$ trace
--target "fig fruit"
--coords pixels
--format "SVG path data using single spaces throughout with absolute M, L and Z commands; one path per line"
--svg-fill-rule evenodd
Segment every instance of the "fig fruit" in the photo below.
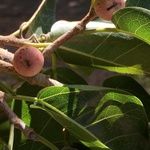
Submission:
M 14 67 L 17 73 L 21 75 L 26 77 L 30 77 L 34 76 L 39 73 L 42 69 L 44 64 L 44 59 L 43 55 L 37 48 L 30 46 L 24 46 L 20 48 L 15 52 L 13 62 Z
M 102 19 L 107 20 L 108 20 L 108 21 L 112 19 L 113 13 L 119 10 L 120 9 L 121 9 L 125 7 L 125 2 L 127 1 L 123 0 L 95 0 L 94 7 L 96 15 Z

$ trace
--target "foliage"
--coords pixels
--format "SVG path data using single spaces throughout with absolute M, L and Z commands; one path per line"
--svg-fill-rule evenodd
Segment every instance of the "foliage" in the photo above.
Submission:
M 26 139 L 21 132 L 16 129 L 11 131 L 10 125 L 1 110 L 0 115 L 0 150 L 5 149 L 11 149 L 11 147 L 16 150 L 45 150 L 52 149 L 56 150 L 60 149 L 65 150 L 85 149 L 98 150 L 150 150 L 150 131 L 149 127 L 150 115 L 150 96 L 148 92 L 149 89 L 137 80 L 142 77 L 143 82 L 149 77 L 150 71 L 150 44 L 150 38 L 149 34 L 150 30 L 150 5 L 148 0 L 143 1 L 141 0 L 127 0 L 127 7 L 116 12 L 113 16 L 112 22 L 106 22 L 102 20 L 95 20 L 90 22 L 84 32 L 77 35 L 60 46 L 52 57 L 57 59 L 57 61 L 63 63 L 61 67 L 52 61 L 52 67 L 48 66 L 46 71 L 43 71 L 43 73 L 53 76 L 59 81 L 65 84 L 62 86 L 54 86 L 46 87 L 32 86 L 28 83 L 24 82 L 18 89 L 12 89 L 5 83 L 0 83 L 0 89 L 10 95 L 9 103 L 10 107 L 13 103 L 13 97 L 15 100 L 14 111 L 27 125 L 35 130 L 42 138 L 48 140 L 48 145 Z M 55 26 L 55 0 L 43 0 L 43 4 L 32 21 L 26 33 L 27 36 L 35 34 L 39 37 L 42 34 L 47 33 L 48 38 L 46 43 L 51 42 L 64 33 L 74 27 L 75 22 L 66 22 L 65 28 L 62 24 Z M 92 71 L 97 69 L 106 71 L 112 76 L 103 80 L 101 85 L 89 85 L 87 79 Z M 10 139 L 13 134 L 14 142 Z M 115 72 L 115 74 L 110 72 Z

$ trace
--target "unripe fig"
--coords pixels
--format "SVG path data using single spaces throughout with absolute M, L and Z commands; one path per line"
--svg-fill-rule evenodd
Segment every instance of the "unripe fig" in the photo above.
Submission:
M 49 33 L 50 40 L 54 40 L 56 39 L 63 34 L 73 29 L 79 22 L 80 21 L 72 21 L 60 20 L 58 21 L 53 24 Z M 85 30 L 90 31 L 88 30 L 93 30 L 97 29 L 102 30 L 100 29 L 104 30 L 104 28 L 115 28 L 115 25 L 113 23 L 104 21 L 91 21 L 87 23 L 86 26 Z
M 37 48 L 30 46 L 24 46 L 20 48 L 15 52 L 13 62 L 14 67 L 16 71 L 19 74 L 26 77 L 30 77 L 34 76 L 40 72 L 44 64 L 44 59 L 43 55 Z
M 127 0 L 95 0 L 94 7 L 96 15 L 102 19 L 107 20 L 111 20 L 114 12 L 118 11 L 120 9 L 125 7 L 125 1 Z

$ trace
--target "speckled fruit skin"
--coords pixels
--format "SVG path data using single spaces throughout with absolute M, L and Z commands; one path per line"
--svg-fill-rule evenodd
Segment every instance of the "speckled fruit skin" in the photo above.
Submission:
M 34 76 L 40 72 L 44 64 L 44 58 L 42 54 L 37 48 L 30 46 L 24 46 L 20 48 L 15 52 L 13 62 L 14 67 L 17 73 L 21 75 L 26 77 L 30 77 Z
M 96 0 L 96 1 L 94 5 L 95 12 L 97 16 L 101 18 L 101 19 L 108 20 L 108 21 L 112 19 L 113 13 L 120 9 L 125 7 L 125 0 Z

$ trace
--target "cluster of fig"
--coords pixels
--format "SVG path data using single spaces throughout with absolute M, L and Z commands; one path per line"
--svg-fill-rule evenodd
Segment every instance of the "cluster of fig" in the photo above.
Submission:
M 95 0 L 94 4 L 94 8 L 96 15 L 102 19 L 107 20 L 108 20 L 108 21 L 112 19 L 113 14 L 120 9 L 124 8 L 125 6 L 125 4 L 126 0 Z
M 42 69 L 44 64 L 44 59 L 43 55 L 37 48 L 30 46 L 24 46 L 20 48 L 15 52 L 13 61 L 13 65 L 17 73 L 21 75 L 26 77 L 30 77 L 34 76 L 39 73 Z

